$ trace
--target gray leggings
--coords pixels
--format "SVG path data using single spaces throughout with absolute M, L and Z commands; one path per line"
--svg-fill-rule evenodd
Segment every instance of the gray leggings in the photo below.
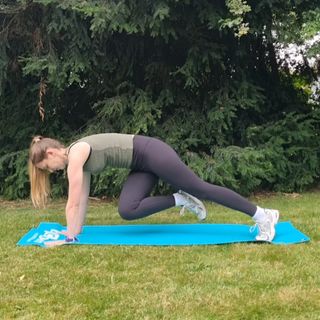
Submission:
M 241 196 L 230 189 L 210 184 L 202 180 L 191 170 L 183 163 L 175 151 L 167 144 L 155 138 L 136 135 L 133 141 L 133 159 L 131 167 L 131 171 L 122 189 L 119 201 L 119 212 L 122 218 L 129 220 L 141 218 L 171 207 L 175 206 L 175 201 L 173 196 L 150 196 L 151 191 L 160 178 L 177 190 L 181 189 L 202 200 L 209 200 L 230 208 L 247 214 L 252 217 L 255 214 L 257 207 Z

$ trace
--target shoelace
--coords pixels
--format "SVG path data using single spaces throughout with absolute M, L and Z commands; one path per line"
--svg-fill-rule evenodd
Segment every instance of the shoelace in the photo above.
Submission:
M 266 233 L 267 227 L 264 225 L 268 222 L 264 223 L 265 224 L 261 223 L 255 223 L 255 225 L 251 226 L 249 230 L 250 233 L 253 233 L 258 227 L 258 229 L 260 232 L 260 234 L 262 234 Z
M 185 213 L 185 207 L 184 205 L 181 209 L 179 214 L 181 215 L 179 216 L 183 216 Z

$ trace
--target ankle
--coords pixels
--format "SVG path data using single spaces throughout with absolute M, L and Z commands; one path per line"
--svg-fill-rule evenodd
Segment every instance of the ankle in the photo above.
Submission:
M 252 218 L 255 222 L 258 222 L 265 221 L 267 218 L 264 208 L 262 208 L 258 206 L 257 205 L 257 209 L 255 213 Z

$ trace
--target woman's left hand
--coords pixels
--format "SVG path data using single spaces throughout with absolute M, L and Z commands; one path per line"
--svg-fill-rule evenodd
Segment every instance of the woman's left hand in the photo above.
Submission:
M 75 243 L 79 241 L 76 237 L 70 238 L 68 238 L 67 231 L 65 230 L 63 230 L 58 233 L 67 237 L 63 240 L 49 241 L 44 242 L 44 245 L 49 248 L 50 247 L 60 246 L 63 245 L 68 244 Z
M 58 240 L 56 241 L 50 241 L 44 242 L 45 247 L 50 248 L 63 245 L 66 244 L 67 244 L 65 240 Z

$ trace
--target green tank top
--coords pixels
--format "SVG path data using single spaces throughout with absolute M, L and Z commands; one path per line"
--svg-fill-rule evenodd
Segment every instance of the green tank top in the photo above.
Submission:
M 107 166 L 119 168 L 130 168 L 132 162 L 133 152 L 133 139 L 134 135 L 113 133 L 105 133 L 103 134 L 97 134 L 88 136 L 80 139 L 70 145 L 68 149 L 70 150 L 71 147 L 78 142 L 85 142 L 89 144 L 91 148 L 91 152 L 83 168 L 87 172 L 96 173 L 101 171 Z

